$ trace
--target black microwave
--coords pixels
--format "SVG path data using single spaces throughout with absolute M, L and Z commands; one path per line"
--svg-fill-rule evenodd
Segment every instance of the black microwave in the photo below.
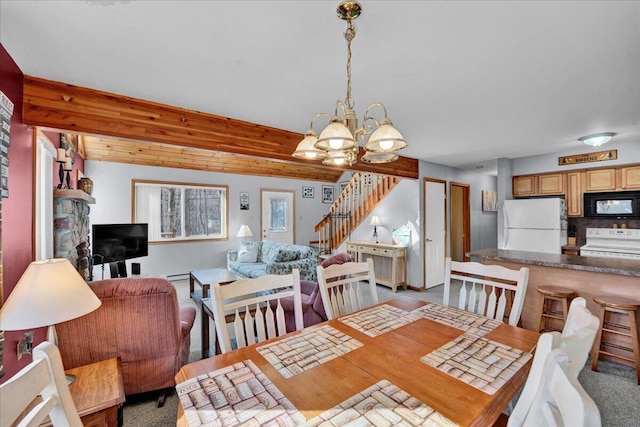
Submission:
M 584 216 L 590 218 L 640 218 L 640 192 L 634 191 L 630 192 L 584 193 Z

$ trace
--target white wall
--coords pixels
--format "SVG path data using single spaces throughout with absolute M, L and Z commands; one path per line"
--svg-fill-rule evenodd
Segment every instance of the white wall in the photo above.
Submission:
M 141 273 L 154 276 L 184 274 L 192 270 L 226 266 L 226 251 L 237 247 L 239 240 L 235 235 L 242 224 L 248 224 L 254 233 L 254 240 L 259 239 L 260 209 L 260 188 L 294 190 L 296 197 L 296 243 L 305 244 L 317 239 L 317 234 L 313 232 L 313 228 L 327 212 L 330 205 L 321 203 L 321 185 L 334 185 L 334 194 L 338 194 L 339 187 L 337 183 L 332 183 L 228 174 L 94 161 L 85 161 L 85 174 L 95 182 L 93 196 L 97 199 L 90 216 L 92 224 L 119 223 L 131 223 L 131 179 L 141 179 L 193 183 L 225 184 L 229 186 L 229 241 L 178 243 L 150 245 L 148 257 L 126 261 L 131 272 L 130 262 L 141 262 Z M 413 244 L 408 253 L 408 283 L 415 286 L 423 286 L 423 252 L 421 215 L 422 197 L 422 178 L 427 177 L 470 184 L 471 204 L 471 250 L 496 246 L 496 213 L 481 211 L 481 190 L 496 191 L 496 177 L 426 162 L 420 162 L 420 180 L 404 179 L 376 208 L 375 215 L 379 216 L 383 226 L 378 227 L 379 241 L 390 242 L 393 229 L 406 225 L 412 229 Z M 363 224 L 352 232 L 352 240 L 371 240 L 372 231 L 369 218 Z M 250 209 L 246 211 L 239 210 L 239 195 L 240 191 L 249 191 Z M 312 186 L 316 190 L 314 199 L 302 198 L 302 186 Z M 101 266 L 94 268 L 94 280 L 102 278 Z M 346 172 L 339 181 L 348 181 L 352 175 Z M 105 268 L 105 278 L 109 277 L 109 269 Z
M 148 257 L 140 258 L 127 261 L 129 273 L 131 269 L 130 262 L 140 262 L 142 274 L 155 276 L 183 274 L 193 270 L 226 266 L 226 251 L 237 248 L 240 238 L 235 237 L 242 224 L 248 224 L 254 235 L 253 239 L 258 241 L 260 234 L 260 189 L 295 190 L 296 225 L 295 243 L 306 245 L 313 240 L 317 240 L 317 235 L 312 228 L 320 221 L 330 205 L 321 203 L 321 187 L 332 183 L 218 173 L 95 161 L 85 161 L 85 175 L 93 179 L 96 204 L 91 206 L 90 220 L 92 224 L 122 223 L 130 223 L 132 215 L 131 196 L 131 180 L 138 179 L 191 183 L 223 184 L 229 186 L 229 241 L 176 243 L 150 245 Z M 239 194 L 242 190 L 249 192 L 249 210 L 239 210 Z M 302 198 L 302 186 L 313 186 L 315 198 Z M 94 280 L 102 279 L 101 266 L 94 268 Z M 108 266 L 105 270 L 105 278 L 109 277 Z M 338 189 L 338 184 L 333 184 L 336 193 Z
M 540 173 L 578 169 L 605 167 L 636 163 L 640 162 L 640 141 L 636 141 L 623 143 L 615 143 L 615 136 L 612 141 L 600 147 L 592 147 L 581 144 L 576 141 L 576 148 L 569 151 L 533 156 L 518 158 L 512 160 L 512 167 L 513 175 L 517 175 L 536 174 Z M 558 166 L 558 157 L 603 151 L 616 149 L 618 157 L 616 160 L 611 160 L 562 166 Z

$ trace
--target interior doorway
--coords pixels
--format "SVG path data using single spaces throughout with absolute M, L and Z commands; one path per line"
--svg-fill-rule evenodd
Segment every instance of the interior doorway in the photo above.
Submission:
M 423 183 L 424 205 L 423 209 L 424 215 L 424 279 L 425 287 L 430 288 L 444 283 L 444 271 L 446 251 L 446 181 L 425 178 Z
M 295 244 L 295 192 L 292 190 L 281 190 L 261 189 L 261 240 L 269 240 L 282 242 L 290 244 Z
M 450 225 L 450 255 L 453 261 L 467 262 L 471 259 L 465 255 L 470 251 L 470 185 L 462 183 L 450 182 L 450 214 L 451 218 Z

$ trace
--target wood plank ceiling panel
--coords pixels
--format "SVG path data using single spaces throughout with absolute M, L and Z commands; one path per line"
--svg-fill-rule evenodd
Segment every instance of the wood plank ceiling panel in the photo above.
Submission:
M 99 135 L 127 140 L 146 141 L 184 147 L 249 156 L 286 162 L 290 174 L 304 180 L 303 175 L 297 175 L 297 171 L 307 168 L 327 169 L 327 176 L 347 169 L 321 165 L 317 162 L 294 159 L 291 154 L 302 139 L 302 134 L 229 118 L 171 106 L 30 76 L 24 76 L 24 106 L 23 117 L 25 124 L 86 135 Z M 360 161 L 352 165 L 350 169 L 418 179 L 418 160 L 402 157 L 398 161 L 386 164 L 372 165 Z
M 181 147 L 166 144 L 110 139 L 88 136 L 82 136 L 80 140 L 85 160 L 105 161 L 140 165 L 169 167 L 204 171 L 310 180 L 329 182 L 337 182 L 342 174 L 341 170 L 322 168 L 313 165 L 297 164 L 291 164 L 281 161 L 221 152 Z

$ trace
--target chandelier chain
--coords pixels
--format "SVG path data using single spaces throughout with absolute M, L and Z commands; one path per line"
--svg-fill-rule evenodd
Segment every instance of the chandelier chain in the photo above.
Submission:
M 351 20 L 348 20 L 348 27 L 344 34 L 344 36 L 347 42 L 347 63 L 346 67 L 347 71 L 347 90 L 346 94 L 345 103 L 349 108 L 353 109 L 354 105 L 353 101 L 351 97 L 351 62 L 352 54 L 351 45 L 351 41 L 355 38 L 356 32 Z

